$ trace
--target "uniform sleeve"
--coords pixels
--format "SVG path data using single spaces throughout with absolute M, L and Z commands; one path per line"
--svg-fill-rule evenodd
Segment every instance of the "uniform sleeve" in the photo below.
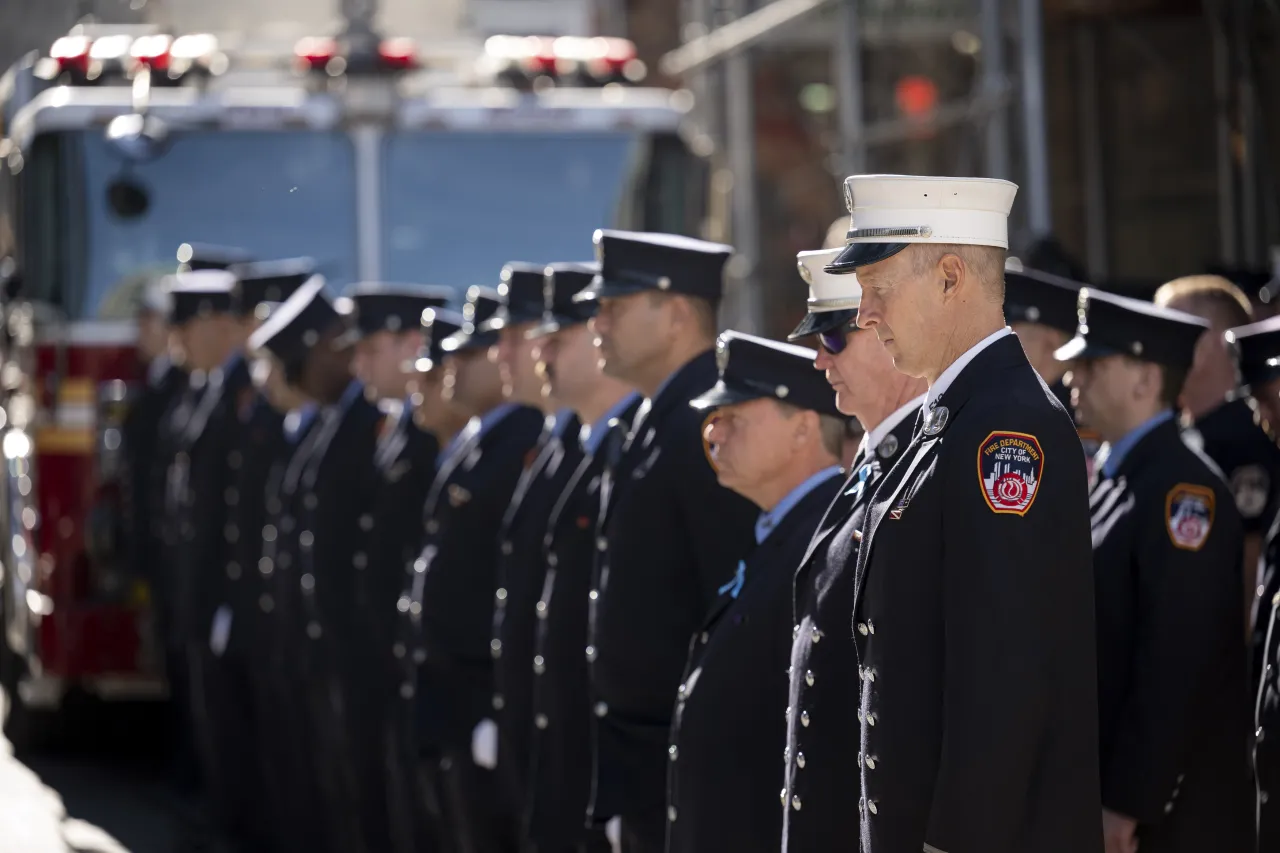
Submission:
M 677 450 L 678 465 L 673 468 L 673 491 L 682 521 L 684 534 L 690 542 L 703 599 L 708 607 L 715 599 L 721 586 L 732 577 L 738 561 L 745 557 L 754 544 L 754 525 L 760 511 L 753 503 L 720 485 L 703 448 L 700 435 L 693 435 L 679 443 Z
M 1239 519 L 1209 485 L 1180 483 L 1163 493 L 1147 496 L 1148 506 L 1141 507 L 1135 558 L 1138 617 L 1132 622 L 1135 636 L 1126 697 L 1120 706 L 1111 753 L 1101 773 L 1104 806 L 1148 824 L 1158 822 L 1175 795 L 1196 721 L 1196 692 L 1215 663 L 1236 652 L 1241 622 L 1239 571 L 1242 538 Z
M 927 850 L 1016 853 L 1053 703 L 1062 699 L 1064 679 L 1080 669 L 1061 659 L 1062 654 L 1092 655 L 1092 602 L 1073 578 L 1090 577 L 1090 546 L 1083 455 L 1079 441 L 1066 428 L 1011 424 L 1009 431 L 947 437 L 956 449 L 939 462 L 944 483 L 942 588 L 940 592 L 945 638 L 942 747 L 925 838 Z M 1072 651 L 1065 626 L 1072 624 L 1088 638 Z M 1094 703 L 1088 702 L 1088 714 L 1096 714 Z

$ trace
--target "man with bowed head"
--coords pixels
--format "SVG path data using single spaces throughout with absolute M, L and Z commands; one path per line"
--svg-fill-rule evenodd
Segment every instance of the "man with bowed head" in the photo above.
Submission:
M 1017 186 L 1002 180 L 860 175 L 845 180 L 846 201 L 852 217 L 845 248 L 826 270 L 858 276 L 862 291 L 856 324 L 876 335 L 901 373 L 925 379 L 929 386 L 918 433 L 876 490 L 858 536 L 852 610 L 859 673 L 860 781 L 859 814 L 862 849 L 870 853 L 983 851 L 987 853 L 1087 853 L 1100 850 L 1095 668 L 1088 498 L 1083 450 L 1070 417 L 1033 370 L 1002 314 L 1007 223 Z

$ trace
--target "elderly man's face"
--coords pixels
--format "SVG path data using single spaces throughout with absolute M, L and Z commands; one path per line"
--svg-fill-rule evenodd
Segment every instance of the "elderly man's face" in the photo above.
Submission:
M 719 483 L 749 498 L 768 490 L 760 488 L 779 479 L 790 464 L 796 448 L 796 432 L 801 420 L 798 413 L 792 412 L 790 417 L 773 399 L 758 399 L 721 407 L 709 420 L 703 435 L 711 446 Z
M 937 330 L 944 327 L 943 321 L 948 302 L 937 264 L 928 265 L 921 273 L 914 269 L 915 248 L 910 246 L 891 257 L 856 270 L 863 291 L 858 316 L 858 327 L 873 331 L 890 356 L 897 370 L 912 377 L 923 377 L 936 361 L 936 355 L 948 342 L 939 339 Z
M 836 393 L 836 406 L 843 414 L 866 418 L 881 407 L 885 399 L 897 391 L 897 385 L 892 381 L 897 373 L 892 359 L 875 335 L 868 331 L 846 331 L 846 346 L 842 352 L 833 354 L 820 344 L 814 364 L 816 369 L 822 370 L 826 379 Z

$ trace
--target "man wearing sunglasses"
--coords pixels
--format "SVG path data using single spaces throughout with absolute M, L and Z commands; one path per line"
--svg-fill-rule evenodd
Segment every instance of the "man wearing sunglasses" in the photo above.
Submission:
M 1102 848 L 1096 815 L 1100 798 L 1096 704 L 1097 692 L 1088 492 L 1083 452 L 1073 422 L 1033 369 L 1003 315 L 1007 219 L 1017 188 L 1006 180 L 860 175 L 847 178 L 844 189 L 851 220 L 846 247 L 825 271 L 857 275 L 862 289 L 856 324 L 879 339 L 899 371 L 929 382 L 918 431 L 893 468 L 881 479 L 860 522 L 834 532 L 824 565 L 855 560 L 852 621 L 859 677 L 859 830 L 864 850 L 1095 853 Z M 790 711 L 802 723 L 826 712 L 802 701 Z M 835 642 L 845 633 L 834 630 L 814 632 L 811 641 Z M 793 776 L 810 772 L 791 754 Z
M 844 675 L 858 670 L 855 648 L 849 637 L 849 604 L 853 595 L 855 539 L 833 536 L 839 529 L 861 529 L 862 517 L 878 482 L 909 444 L 926 388 L 924 381 L 898 372 L 874 335 L 857 330 L 856 315 L 862 291 L 855 276 L 834 276 L 823 269 L 841 253 L 842 249 L 803 252 L 798 255 L 798 270 L 810 287 L 807 316 L 789 337 L 793 340 L 816 335 L 820 346 L 814 363 L 835 391 L 838 411 L 857 418 L 865 431 L 846 480 L 814 533 L 793 580 L 794 621 L 788 700 L 785 786 L 782 791 L 785 851 L 824 851 L 839 848 L 859 833 L 857 811 L 848 807 L 859 797 L 858 776 L 848 770 L 859 765 L 858 730 L 848 724 L 857 714 L 858 683 Z

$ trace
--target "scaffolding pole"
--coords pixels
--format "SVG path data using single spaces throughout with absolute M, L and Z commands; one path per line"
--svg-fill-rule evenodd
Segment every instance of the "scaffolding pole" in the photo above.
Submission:
M 1026 159 L 1026 179 L 1027 223 L 1033 239 L 1048 236 L 1052 231 L 1052 225 L 1044 82 L 1041 0 L 1019 0 L 1019 26 L 1022 81 L 1021 91 Z
M 866 171 L 866 140 L 864 132 L 863 87 L 861 44 L 857 0 L 841 0 L 838 9 L 838 26 L 836 43 L 833 50 L 834 72 L 838 97 L 841 152 L 841 163 L 847 175 L 860 174 Z
M 729 55 L 724 62 L 725 116 L 725 141 L 728 166 L 733 179 L 731 194 L 731 232 L 736 251 L 733 270 L 736 288 L 733 308 L 735 327 L 752 333 L 764 329 L 763 299 L 756 282 L 760 230 L 758 200 L 756 189 L 756 143 L 753 75 L 750 51 L 740 50 Z M 735 11 L 742 15 L 750 13 L 750 0 L 735 0 Z
M 1001 93 L 1007 79 L 1003 23 L 1003 6 L 1001 0 L 981 0 L 981 89 L 986 96 L 993 99 Z M 1011 175 L 1007 110 L 1000 109 L 992 112 L 986 123 L 984 160 L 987 177 L 1008 179 Z
M 1078 142 L 1083 166 L 1084 216 L 1087 270 L 1090 282 L 1104 282 L 1109 274 L 1109 252 L 1105 187 L 1105 166 L 1099 98 L 1100 94 L 1098 34 L 1096 25 L 1089 23 L 1075 24 L 1074 36 L 1078 82 L 1077 89 L 1077 112 Z

